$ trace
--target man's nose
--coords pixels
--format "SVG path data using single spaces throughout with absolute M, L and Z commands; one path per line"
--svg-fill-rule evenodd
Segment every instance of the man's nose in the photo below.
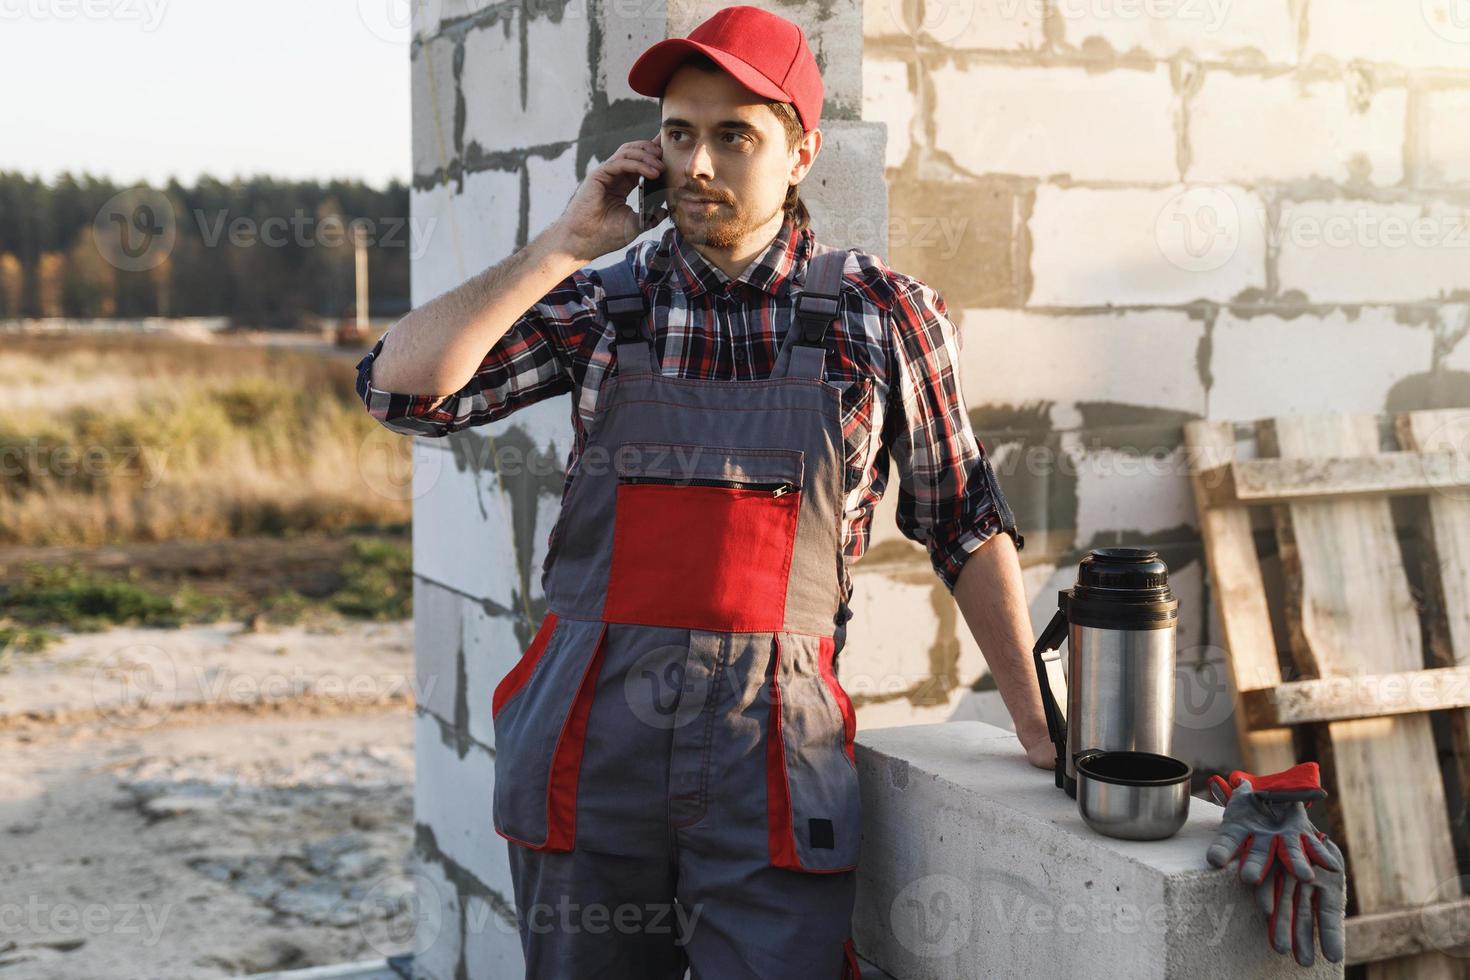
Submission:
M 702 141 L 694 146 L 687 159 L 685 167 L 685 176 L 687 180 L 710 180 L 713 176 L 712 157 Z

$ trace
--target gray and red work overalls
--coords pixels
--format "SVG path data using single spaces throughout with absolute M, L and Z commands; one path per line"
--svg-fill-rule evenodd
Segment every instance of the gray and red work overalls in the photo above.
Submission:
M 527 650 L 494 690 L 494 826 L 507 841 L 529 978 L 679 980 L 690 965 L 695 980 L 835 980 L 860 977 L 849 935 L 860 834 L 859 788 L 853 749 L 855 714 L 833 668 L 846 631 L 839 619 L 844 446 L 838 388 L 825 381 L 823 336 L 836 314 L 844 251 L 819 246 L 809 265 L 793 321 L 768 380 L 724 381 L 665 377 L 656 366 L 643 298 L 625 261 L 600 271 L 617 335 L 617 373 L 604 379 L 575 478 L 564 504 L 558 549 L 547 580 L 547 613 Z

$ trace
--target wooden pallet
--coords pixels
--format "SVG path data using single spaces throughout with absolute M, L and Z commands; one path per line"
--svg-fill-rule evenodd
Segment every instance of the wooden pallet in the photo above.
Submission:
M 1263 420 L 1242 431 L 1234 422 L 1199 421 L 1185 425 L 1195 499 L 1233 686 L 1237 730 L 1246 770 L 1266 774 L 1314 757 L 1323 768 L 1330 831 L 1349 861 L 1348 964 L 1364 963 L 1367 977 L 1470 980 L 1470 902 L 1462 888 L 1449 805 L 1453 787 L 1444 781 L 1429 712 L 1446 711 L 1451 735 L 1449 779 L 1470 786 L 1470 537 L 1470 410 L 1412 412 L 1395 419 L 1399 450 L 1380 451 L 1380 424 L 1374 416 L 1297 416 Z M 1426 630 L 1396 532 L 1390 497 L 1415 495 L 1427 560 L 1414 569 L 1429 600 Z M 1281 587 L 1269 595 L 1252 524 L 1252 507 L 1276 545 Z M 1286 635 L 1278 642 L 1271 615 L 1274 607 Z M 1458 956 L 1441 952 L 1459 942 Z

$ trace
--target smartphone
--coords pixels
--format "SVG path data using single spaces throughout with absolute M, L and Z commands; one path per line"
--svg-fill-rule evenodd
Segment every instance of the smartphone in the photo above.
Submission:
M 667 215 L 667 189 L 662 174 L 654 178 L 641 177 L 638 188 L 640 227 L 645 231 L 657 226 Z M 662 207 L 664 214 L 657 214 Z

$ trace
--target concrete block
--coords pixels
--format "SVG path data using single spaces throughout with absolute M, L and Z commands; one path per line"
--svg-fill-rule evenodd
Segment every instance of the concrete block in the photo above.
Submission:
M 1300 81 L 1292 76 L 1260 77 L 1210 70 L 1188 106 L 1191 157 L 1188 179 L 1229 182 L 1288 181 L 1318 178 L 1343 183 L 1361 178 L 1378 187 L 1399 184 L 1403 176 L 1403 146 L 1407 112 L 1407 94 L 1404 88 L 1381 89 L 1357 100 L 1347 84 L 1339 80 Z
M 410 262 L 410 288 L 412 304 L 417 307 L 459 284 L 465 278 L 458 224 L 451 211 L 455 194 L 454 185 L 440 183 L 427 190 L 410 190 L 410 220 L 420 237 L 417 254 Z
M 528 240 L 541 233 L 562 214 L 580 182 L 576 169 L 577 149 L 575 144 L 553 157 L 530 156 L 526 161 L 529 183 Z
M 1045 41 L 1040 4 L 1023 2 L 1003 3 L 959 3 L 931 0 L 911 4 L 896 0 L 865 0 L 863 17 L 863 33 L 866 38 L 922 44 L 956 50 L 1012 51 L 1041 49 Z
M 416 575 L 413 582 L 415 652 L 414 664 L 415 704 L 421 710 L 430 712 L 447 724 L 454 724 L 457 692 L 458 665 L 463 633 L 462 620 L 465 611 L 463 598 L 457 593 Z
M 530 642 L 531 630 L 540 623 L 538 618 L 528 627 L 518 608 L 514 617 L 489 615 L 480 604 L 463 598 L 461 614 L 465 694 L 469 734 L 476 741 L 493 749 L 495 745 L 492 712 L 492 700 L 495 687 L 513 667 Z
M 1338 0 L 1334 3 L 1314 5 L 1307 19 L 1308 28 L 1301 58 L 1304 65 L 1320 60 L 1342 64 L 1355 60 L 1407 67 L 1464 69 L 1470 61 L 1470 26 L 1454 0 L 1424 0 L 1416 4 L 1394 5 L 1368 0 Z
M 525 972 L 525 959 L 516 923 L 502 915 L 480 896 L 472 895 L 465 899 L 465 926 L 463 942 L 465 966 L 465 975 L 470 978 L 507 978 L 523 976 Z
M 1448 304 L 1440 308 L 1440 316 L 1445 325 L 1449 334 L 1460 338 L 1446 354 L 1443 364 L 1443 369 L 1451 371 L 1470 372 L 1470 305 L 1462 304 Z
M 1417 132 L 1421 141 L 1418 151 L 1421 168 L 1419 182 L 1426 186 L 1450 186 L 1470 183 L 1470 126 L 1465 125 L 1470 116 L 1470 88 L 1425 91 L 1419 95 Z
M 906 61 L 884 58 L 874 54 L 863 59 L 863 119 L 882 123 L 886 126 L 885 167 L 889 169 L 899 167 L 909 155 L 915 123 L 919 113 L 918 97 L 910 83 L 910 67 Z
M 887 568 L 856 569 L 853 574 L 853 620 L 848 624 L 847 644 L 839 659 L 839 679 L 857 706 L 858 727 L 911 723 L 918 716 L 937 721 L 947 718 L 965 690 L 987 671 L 982 655 L 955 603 L 935 603 L 935 588 L 941 586 L 921 549 L 915 549 L 921 560 L 902 573 Z
M 511 902 L 513 894 L 506 841 L 495 832 L 491 818 L 494 783 L 494 758 L 489 752 L 471 743 L 462 757 L 443 737 L 439 721 L 422 712 L 415 712 L 415 822 L 431 829 L 440 851 L 489 889 Z
M 1021 305 L 1025 294 L 1024 250 L 1017 238 L 1025 233 L 1021 223 L 1029 205 L 1029 196 L 1010 179 L 996 178 L 963 181 L 904 179 L 892 183 L 889 192 L 889 264 L 898 271 L 917 275 L 940 292 L 951 312 L 970 307 Z
M 414 0 L 411 4 L 414 33 L 416 37 L 437 33 L 441 26 L 481 14 L 496 4 L 496 0 Z
M 855 248 L 882 256 L 887 254 L 888 230 L 888 193 L 882 174 L 884 147 L 884 127 L 879 123 L 830 120 L 821 125 L 824 142 L 816 160 L 800 186 L 802 198 L 806 203 L 811 216 L 811 225 L 822 242 L 836 247 Z
M 1186 51 L 1201 59 L 1257 64 L 1294 64 L 1296 59 L 1296 28 L 1289 5 L 1270 0 L 1212 0 L 1205 2 L 1152 3 L 1084 3 L 1077 0 L 1061 0 L 1055 5 L 1067 45 L 1089 50 L 1100 41 L 1119 54 L 1140 52 L 1164 60 Z
M 540 16 L 528 16 L 523 9 L 512 9 L 489 26 L 470 30 L 465 37 L 465 58 L 462 78 L 466 113 L 464 146 L 477 145 L 482 153 L 495 153 L 576 139 L 592 103 L 592 67 L 585 61 L 590 28 L 586 0 L 575 0 L 564 7 L 547 7 Z M 526 16 L 524 42 L 518 21 Z M 566 52 L 576 52 L 576 60 L 568 60 Z
M 1062 188 L 1046 185 L 1038 187 L 1030 221 L 1032 289 L 1029 306 L 1087 306 L 1185 303 L 1200 299 L 1227 300 L 1246 290 L 1265 287 L 1266 235 L 1259 217 L 1264 208 L 1257 194 L 1233 185 L 1174 187 L 1159 190 Z
M 1075 546 L 1082 547 L 1103 537 L 1105 532 L 1119 532 L 1125 535 L 1147 535 L 1177 527 L 1194 525 L 1195 511 L 1184 448 L 1162 453 L 1149 446 L 1146 437 L 1135 447 L 1121 448 L 1114 446 L 1088 447 L 1086 432 L 1064 433 L 1063 447 L 1077 475 L 1077 510 Z
M 1052 316 L 1013 310 L 983 309 L 961 311 L 959 317 L 963 340 L 960 372 L 967 404 L 973 409 L 988 407 L 1017 407 L 1038 402 L 1050 404 L 1050 424 L 1059 430 L 1085 425 L 1085 403 L 1105 403 L 1204 415 L 1205 393 L 1199 362 L 1204 323 L 1180 311 L 1150 310 L 1115 314 Z
M 413 974 L 416 980 L 455 980 L 461 953 L 460 896 L 438 862 L 416 855 L 413 876 L 418 913 L 415 925 L 413 956 Z
M 429 175 L 446 168 L 458 157 L 455 139 L 455 108 L 458 90 L 454 76 L 454 54 L 456 42 L 451 38 L 435 38 L 421 45 L 412 55 L 411 72 L 411 89 L 413 172 L 417 175 Z
M 945 122 L 936 129 L 936 149 L 949 155 L 955 165 L 972 174 L 1012 174 L 1045 178 L 1066 175 L 1076 180 L 1124 180 L 1134 182 L 1168 182 L 1178 179 L 1174 125 L 1174 96 L 1166 64 L 1145 71 L 1122 69 L 1099 73 L 1078 67 L 1019 67 L 979 64 L 962 67 L 949 63 L 930 72 L 935 95 L 935 117 Z
M 1339 310 L 1325 315 L 1300 314 L 1289 319 L 1267 315 L 1243 318 L 1222 311 L 1213 334 L 1211 368 L 1215 381 L 1210 391 L 1209 418 L 1245 420 L 1281 415 L 1335 412 L 1384 413 L 1390 391 L 1401 378 L 1431 369 L 1434 335 L 1428 326 L 1399 324 L 1391 307 L 1365 307 L 1352 316 Z M 1312 376 L 1333 379 L 1330 385 L 1309 383 Z
M 458 193 L 456 183 L 440 183 L 427 190 L 413 190 L 410 194 L 410 218 L 415 235 L 410 267 L 410 286 L 413 305 L 419 306 L 464 282 L 472 275 L 506 258 L 515 248 L 521 192 L 519 172 L 490 170 L 468 174 L 463 181 L 463 193 Z
M 599 91 L 605 93 L 608 104 L 615 104 L 621 100 L 642 100 L 648 97 L 633 91 L 627 84 L 628 73 L 635 61 L 648 47 L 670 35 L 668 23 L 668 3 L 645 3 L 640 0 L 612 0 L 600 5 L 602 49 L 597 66 L 595 83 Z
M 450 435 L 447 440 L 421 440 L 415 454 L 415 500 L 414 569 L 421 575 L 507 609 L 520 608 L 523 590 L 539 590 L 540 569 L 559 507 L 565 450 L 570 444 L 569 400 L 558 397 L 543 400 L 491 425 L 472 427 Z M 490 560 L 486 556 L 505 556 L 505 560 Z M 497 465 L 509 472 L 496 473 Z
M 456 261 L 464 265 L 461 282 L 502 261 L 516 250 L 522 192 L 519 168 L 512 170 L 485 170 L 465 175 L 462 193 L 451 200 L 452 230 L 456 232 L 461 245 Z
M 1298 290 L 1313 303 L 1390 303 L 1441 299 L 1465 289 L 1467 261 L 1470 257 L 1470 209 L 1446 204 L 1384 204 L 1363 200 L 1338 199 L 1330 201 L 1285 202 L 1270 232 L 1280 239 L 1278 268 L 1281 291 Z
M 1229 874 L 1209 867 L 1203 855 L 1219 827 L 1219 806 L 1193 798 L 1188 822 L 1174 837 L 1159 841 L 1121 841 L 1096 834 L 1084 825 L 1073 801 L 1057 788 L 1049 774 L 1030 766 L 1013 734 L 980 722 L 957 722 L 859 731 L 858 762 L 863 797 L 863 851 L 854 921 L 854 942 L 877 966 L 905 979 L 1098 976 L 1139 978 L 1340 977 L 1343 969 L 1320 958 L 1309 971 L 1270 949 L 1250 891 Z

